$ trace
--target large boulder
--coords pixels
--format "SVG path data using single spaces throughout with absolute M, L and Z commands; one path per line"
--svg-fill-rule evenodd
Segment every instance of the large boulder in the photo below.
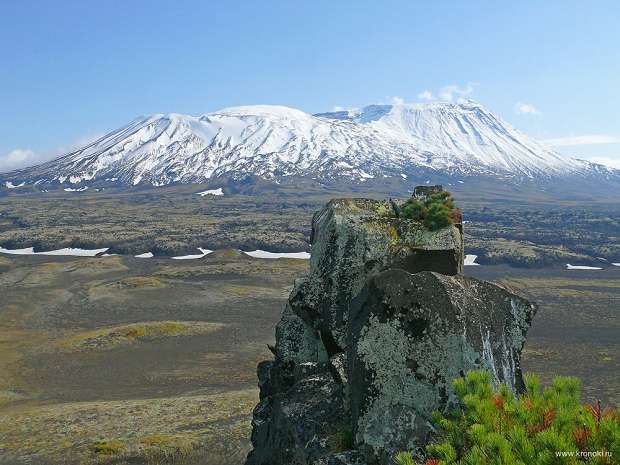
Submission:
M 353 303 L 348 330 L 348 375 L 352 423 L 356 441 L 367 457 L 386 464 L 396 451 L 414 450 L 426 444 L 433 430 L 432 411 L 444 412 L 456 406 L 457 398 L 452 388 L 452 381 L 472 369 L 484 369 L 490 371 L 496 384 L 505 383 L 514 391 L 524 390 L 519 358 L 535 308 L 526 300 L 494 284 L 462 276 L 447 276 L 432 272 L 409 273 L 399 269 L 392 269 L 372 277 Z
M 294 368 L 293 382 L 286 388 L 266 396 L 261 394 L 261 399 L 254 411 L 252 441 L 255 447 L 250 453 L 246 463 L 250 465 L 273 465 L 278 464 L 309 465 L 320 459 L 346 450 L 351 447 L 351 433 L 348 418 L 344 411 L 343 388 L 342 384 L 336 382 L 327 367 L 314 363 L 306 363 Z M 270 374 L 266 369 L 259 376 L 272 376 L 274 369 L 272 365 Z M 261 379 L 262 385 L 265 386 L 265 380 Z
M 297 314 L 304 315 L 319 330 L 327 348 L 333 352 L 345 348 L 346 327 L 350 302 L 362 288 L 368 276 L 384 269 L 398 267 L 413 273 L 426 270 L 451 275 L 463 272 L 463 234 L 461 224 L 451 225 L 436 231 L 428 231 L 421 222 L 405 219 L 399 216 L 399 203 L 392 201 L 384 201 L 365 199 L 337 199 L 331 201 L 321 210 L 314 215 L 312 223 L 310 272 L 307 278 L 297 286 L 291 297 L 291 303 Z
M 461 276 L 463 265 L 463 229 L 459 222 L 434 231 L 427 230 L 423 223 L 401 217 L 401 200 L 338 199 L 330 202 L 312 218 L 312 254 L 308 276 L 296 281 L 277 328 L 274 360 L 261 363 L 258 368 L 260 401 L 254 412 L 252 441 L 254 449 L 248 456 L 247 465 L 373 465 L 391 463 L 392 452 L 424 446 L 432 432 L 431 411 L 449 409 L 456 401 L 450 382 L 472 368 L 486 368 L 492 372 L 496 382 L 505 382 L 515 391 L 521 390 L 520 354 L 534 309 L 527 301 L 498 286 Z M 425 186 L 414 191 L 415 198 L 421 200 L 440 191 L 441 186 Z

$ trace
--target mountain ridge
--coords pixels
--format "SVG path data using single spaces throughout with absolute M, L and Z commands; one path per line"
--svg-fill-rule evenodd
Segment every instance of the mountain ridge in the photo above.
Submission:
M 221 178 L 239 179 L 250 175 L 278 181 L 293 177 L 303 177 L 323 182 L 342 182 L 363 183 L 373 179 L 436 176 L 456 180 L 465 177 L 486 177 L 510 184 L 556 181 L 566 178 L 600 179 L 620 184 L 620 171 L 580 159 L 562 156 L 522 133 L 475 101 L 455 103 L 370 105 L 358 110 L 310 114 L 285 106 L 263 105 L 231 107 L 198 116 L 191 116 L 175 113 L 150 115 L 136 118 L 126 125 L 77 150 L 49 162 L 0 175 L 3 189 L 22 184 L 50 187 L 86 187 L 90 185 L 151 186 L 204 183 Z

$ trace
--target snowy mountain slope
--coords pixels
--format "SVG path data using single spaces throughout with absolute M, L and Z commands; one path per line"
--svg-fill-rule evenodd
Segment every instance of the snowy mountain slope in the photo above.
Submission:
M 583 169 L 586 165 L 576 160 L 568 159 L 550 150 L 516 130 L 474 102 L 458 104 L 380 105 L 370 106 L 350 115 L 347 119 L 373 128 L 385 134 L 390 134 L 393 139 L 409 143 L 426 155 L 428 164 L 437 169 L 457 168 L 461 166 L 471 166 L 484 167 L 493 171 L 520 174 L 527 176 L 561 174 Z M 329 117 L 334 114 L 327 113 L 320 116 Z
M 439 103 L 423 104 L 372 105 L 353 112 L 338 112 L 310 115 L 298 110 L 279 106 L 249 106 L 229 108 L 197 117 L 175 114 L 158 114 L 138 119 L 79 150 L 41 165 L 1 175 L 2 184 L 72 185 L 107 184 L 163 186 L 173 183 L 200 183 L 214 178 L 253 175 L 269 178 L 304 176 L 324 180 L 347 179 L 356 182 L 378 177 L 415 175 L 422 172 L 434 172 L 449 176 L 487 176 L 515 182 L 525 179 L 547 179 L 571 176 L 618 177 L 618 172 L 606 167 L 559 155 L 521 133 L 475 102 L 454 104 Z

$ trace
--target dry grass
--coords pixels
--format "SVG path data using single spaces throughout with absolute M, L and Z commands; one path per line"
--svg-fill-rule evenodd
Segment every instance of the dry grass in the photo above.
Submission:
M 114 440 L 102 441 L 96 441 L 92 443 L 89 447 L 93 454 L 100 456 L 109 456 L 120 455 L 124 451 L 125 447 L 124 443 L 118 440 L 112 439 Z
M 78 257 L 69 261 L 40 263 L 36 265 L 25 267 L 13 267 L 6 272 L 0 274 L 0 288 L 4 286 L 13 286 L 18 285 L 21 287 L 33 288 L 50 287 L 60 284 L 67 273 L 71 273 L 71 275 L 74 279 L 86 277 L 94 277 L 114 272 L 118 273 L 129 269 L 124 265 L 121 257 L 113 257 L 97 258 Z
M 170 283 L 153 276 L 132 276 L 113 281 L 95 281 L 89 284 L 88 289 L 88 295 L 91 301 L 96 301 L 101 299 L 126 300 L 131 293 L 138 292 L 150 292 L 172 287 Z
M 544 278 L 538 277 L 529 278 L 525 277 L 517 277 L 505 278 L 500 281 L 508 283 L 522 289 L 534 289 L 538 288 L 542 289 L 572 287 L 582 288 L 585 286 L 596 288 L 597 287 L 620 289 L 620 280 L 592 278 L 594 279 L 573 278 L 567 273 L 567 277 L 548 277 Z
M 114 284 L 122 289 L 125 288 L 135 289 L 150 288 L 157 288 L 168 287 L 168 285 L 159 279 L 155 278 L 151 276 L 133 276 L 130 278 L 126 278 L 119 281 Z
M 155 288 L 162 288 L 167 287 L 167 284 L 157 278 L 148 276 L 133 276 L 135 277 L 130 277 L 117 281 L 113 283 L 109 283 L 106 287 L 115 287 L 121 289 L 132 289 Z
M 280 289 L 272 287 L 242 285 L 226 283 L 220 287 L 220 291 L 226 295 L 232 297 L 252 298 L 256 299 L 263 298 L 272 298 L 276 299 L 285 297 L 289 292 L 285 289 Z
M 217 394 L 120 401 L 81 402 L 9 408 L 0 413 L 0 455 L 19 457 L 24 461 L 60 463 L 62 458 L 70 455 L 76 463 L 84 464 L 105 463 L 120 463 L 125 460 L 135 463 L 156 464 L 199 463 L 203 464 L 232 463 L 223 460 L 235 456 L 240 460 L 247 452 L 250 427 L 250 413 L 257 400 L 257 392 L 252 389 Z
M 60 340 L 57 344 L 58 348 L 62 350 L 106 350 L 135 343 L 171 337 L 187 336 L 210 333 L 222 329 L 225 324 L 219 323 L 192 321 L 157 321 L 155 322 L 143 322 L 104 328 L 77 333 Z
M 27 396 L 21 393 L 11 390 L 0 390 L 0 407 L 3 405 L 22 400 L 27 399 Z
M 42 332 L 38 331 L 17 329 L 7 326 L 0 325 L 0 407 L 13 402 L 28 399 L 39 391 L 28 384 L 24 379 L 28 369 L 23 366 L 24 357 L 23 352 L 33 345 L 42 345 L 46 344 L 48 340 Z M 11 308 L 6 308 L 6 312 L 4 316 L 8 318 L 11 314 Z
M 307 273 L 309 264 L 307 260 L 293 259 L 260 259 L 223 261 L 211 262 L 208 255 L 203 259 L 190 264 L 176 263 L 173 265 L 164 264 L 153 273 L 154 276 L 169 279 L 188 279 L 203 278 L 207 276 L 222 275 L 236 275 L 246 277 L 244 278 L 257 276 L 263 278 L 267 277 L 271 279 L 278 277 L 282 277 L 299 276 Z
M 243 463 L 249 447 L 251 412 L 256 403 L 256 363 L 270 355 L 265 344 L 271 339 L 286 291 L 294 277 L 306 271 L 308 262 L 285 264 L 282 260 L 214 259 L 197 261 L 145 260 L 117 257 L 100 258 L 9 258 L 20 266 L 0 268 L 0 465 L 235 465 Z

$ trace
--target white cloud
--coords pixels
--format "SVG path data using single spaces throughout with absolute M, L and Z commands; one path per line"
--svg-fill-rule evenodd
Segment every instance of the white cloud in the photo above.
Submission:
M 540 114 L 540 112 L 534 105 L 529 103 L 517 102 L 515 105 L 515 110 L 517 114 L 521 114 L 538 115 Z
M 420 100 L 434 102 L 450 102 L 464 103 L 472 94 L 477 83 L 467 83 L 467 85 L 463 87 L 455 84 L 447 85 L 440 87 L 436 93 L 428 88 L 417 94 L 417 99 Z M 393 105 L 409 104 L 403 97 L 397 96 L 385 96 L 386 101 Z
M 466 83 L 468 84 L 462 87 L 460 85 L 452 84 L 443 86 L 435 93 L 428 89 L 421 92 L 417 95 L 418 99 L 428 101 L 458 102 L 459 103 L 466 101 L 474 92 L 475 83 Z
M 429 90 L 424 90 L 424 91 L 418 94 L 418 98 L 422 100 L 426 100 L 429 101 L 434 100 L 434 98 L 433 93 Z
M 97 133 L 79 137 L 70 145 L 58 147 L 56 149 L 40 153 L 35 152 L 30 149 L 16 149 L 4 155 L 0 154 L 0 173 L 28 167 L 48 161 L 83 147 L 102 137 L 104 134 Z
M 468 83 L 465 87 L 461 87 L 457 85 L 450 85 L 444 86 L 439 90 L 438 94 L 439 100 L 450 102 L 456 101 L 461 102 L 465 100 L 472 94 L 474 90 L 474 86 L 472 83 Z
M 544 140 L 543 142 L 547 145 L 555 147 L 566 146 L 588 145 L 609 144 L 620 144 L 620 137 L 618 137 L 602 134 L 595 134 L 593 135 L 571 136 Z
M 28 166 L 34 164 L 39 160 L 35 152 L 29 149 L 16 149 L 4 155 L 0 155 L 0 173 Z
M 597 157 L 592 157 L 588 158 L 589 161 L 600 164 L 612 167 L 618 169 L 620 169 L 620 156 L 616 157 L 617 158 L 609 157 L 601 157 L 595 156 Z
M 354 107 L 346 107 L 337 105 L 332 108 L 332 112 L 347 112 L 349 117 L 352 117 L 356 115 L 359 111 L 359 109 Z
M 105 133 L 91 133 L 78 137 L 74 141 L 67 145 L 61 146 L 49 152 L 52 158 L 66 154 L 82 148 L 99 139 L 105 135 Z

